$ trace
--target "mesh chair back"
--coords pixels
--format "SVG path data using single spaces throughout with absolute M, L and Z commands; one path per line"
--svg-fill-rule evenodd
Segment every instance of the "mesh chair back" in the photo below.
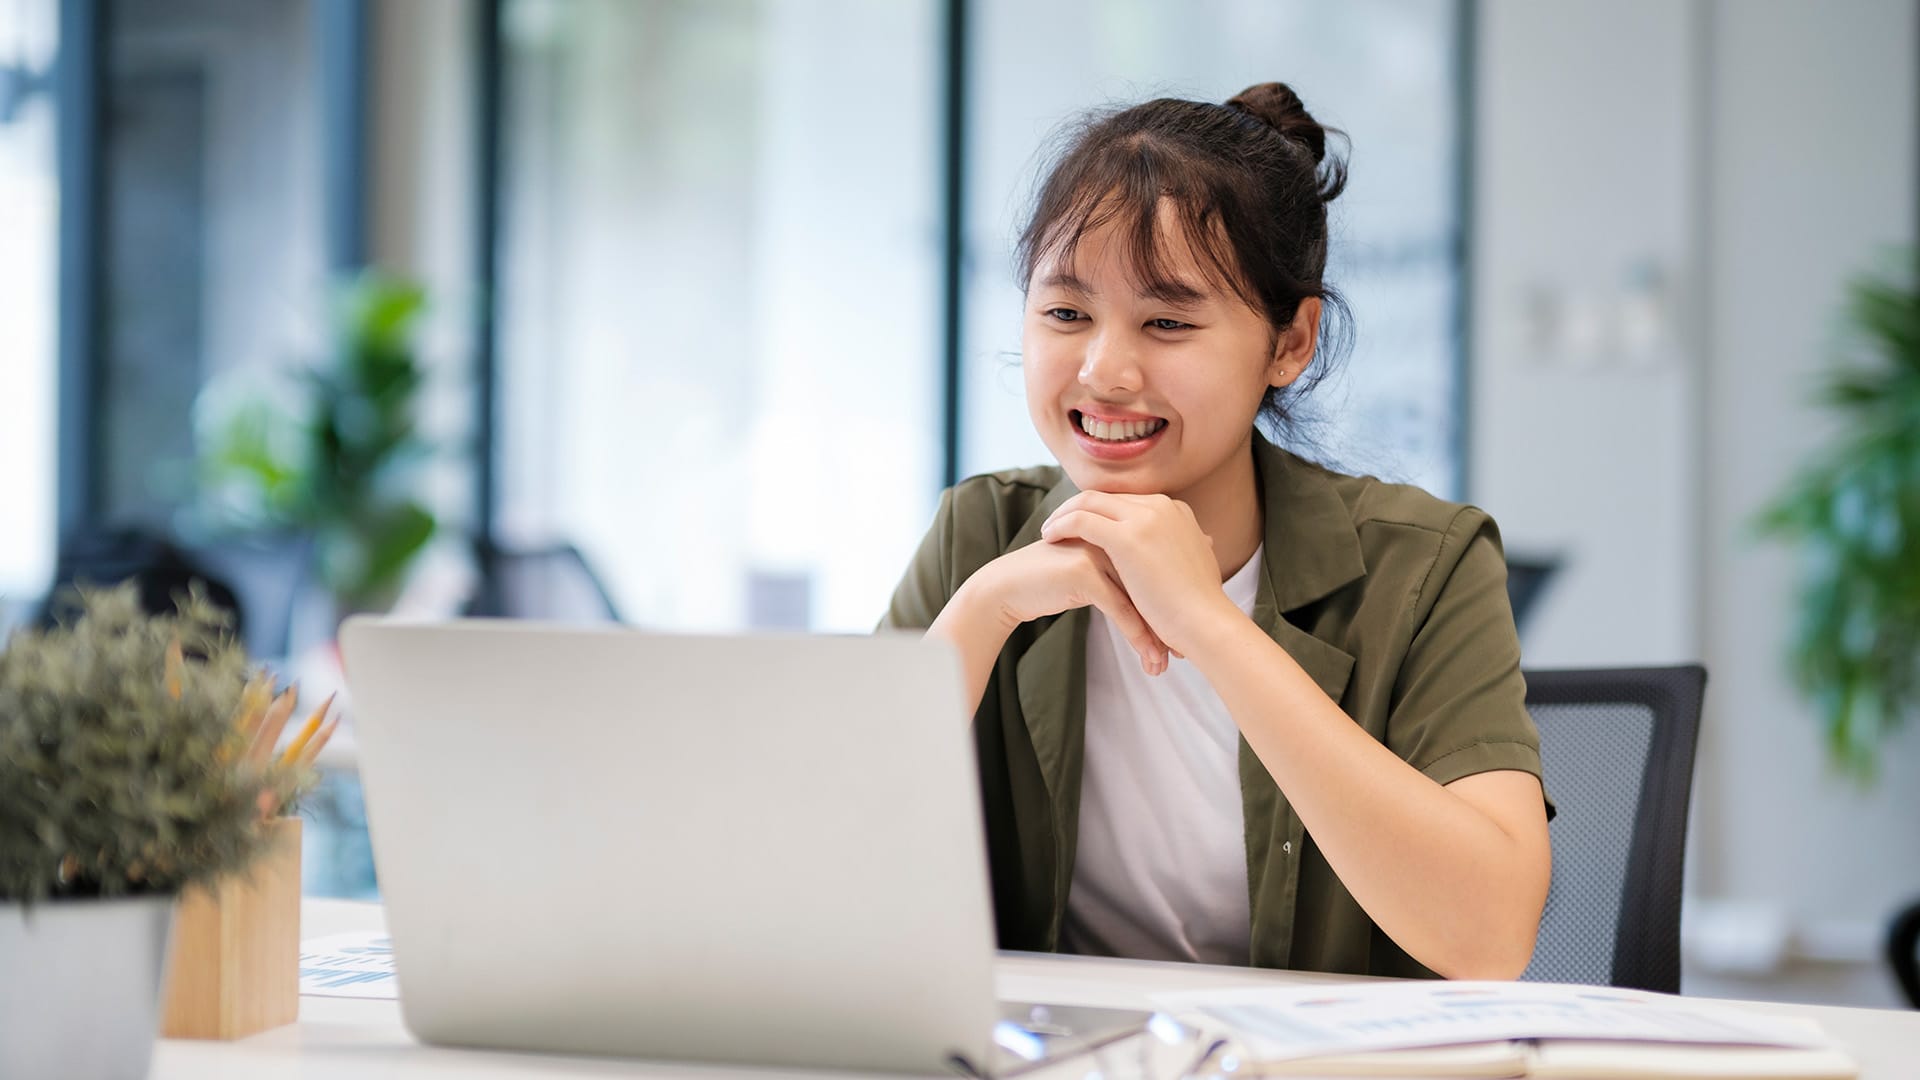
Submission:
M 1668 668 L 1529 672 L 1527 705 L 1540 732 L 1545 784 L 1558 809 L 1551 827 L 1554 858 L 1552 882 L 1535 953 L 1523 979 L 1619 986 L 1678 993 L 1680 980 L 1679 924 L 1686 824 L 1705 674 L 1699 664 Z

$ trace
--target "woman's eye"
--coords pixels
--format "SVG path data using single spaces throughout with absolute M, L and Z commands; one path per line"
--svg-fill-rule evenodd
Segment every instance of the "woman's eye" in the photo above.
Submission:
M 1082 314 L 1073 309 L 1058 307 L 1046 310 L 1043 314 L 1058 321 L 1067 322 L 1079 321 L 1085 318 Z
M 1156 329 L 1166 331 L 1173 331 L 1191 328 L 1189 324 L 1168 318 L 1151 319 L 1148 325 Z

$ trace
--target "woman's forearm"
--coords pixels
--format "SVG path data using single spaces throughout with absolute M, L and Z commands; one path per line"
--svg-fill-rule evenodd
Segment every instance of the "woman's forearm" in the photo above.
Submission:
M 1193 656 L 1343 884 L 1376 924 L 1415 959 L 1447 977 L 1512 978 L 1523 970 L 1532 951 L 1551 873 L 1546 827 L 1536 782 L 1531 786 L 1533 819 L 1527 814 L 1523 773 L 1484 774 L 1444 788 L 1413 768 L 1354 723 L 1281 648 L 1253 623 L 1225 622 Z
M 926 637 L 944 640 L 954 647 L 959 656 L 969 721 L 978 708 L 999 653 L 1019 621 L 1010 616 L 998 602 L 990 597 L 981 582 L 981 574 L 976 574 L 957 590 L 926 632 Z

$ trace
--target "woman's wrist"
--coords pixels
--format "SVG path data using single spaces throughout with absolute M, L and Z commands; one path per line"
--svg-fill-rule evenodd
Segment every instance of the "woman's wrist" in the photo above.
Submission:
M 928 636 L 945 641 L 955 649 L 960 659 L 969 711 L 977 707 L 1000 650 L 1018 624 L 994 590 L 986 567 L 962 583 L 926 632 Z
M 989 563 L 978 570 L 963 582 L 949 601 L 948 608 L 955 609 L 966 626 L 984 635 L 993 636 L 995 651 L 1022 621 L 1017 614 L 1010 610 L 999 588 L 999 581 L 994 563 Z
M 1186 647 L 1180 649 L 1183 656 L 1204 674 L 1210 666 L 1221 659 L 1246 650 L 1250 642 L 1270 640 L 1261 628 L 1222 593 L 1218 604 L 1213 604 L 1196 619 L 1192 628 L 1180 636 Z

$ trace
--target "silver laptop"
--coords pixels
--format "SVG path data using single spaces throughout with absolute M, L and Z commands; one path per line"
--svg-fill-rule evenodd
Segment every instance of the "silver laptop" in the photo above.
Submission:
M 917 637 L 680 636 L 483 621 L 425 624 L 351 618 L 341 633 L 378 880 L 386 904 L 406 1025 L 422 1041 L 463 1046 L 932 1073 L 1008 1059 L 994 1050 L 993 935 L 975 764 L 953 655 Z M 1133 1019 L 1106 1012 L 1067 1036 L 1082 1042 Z

